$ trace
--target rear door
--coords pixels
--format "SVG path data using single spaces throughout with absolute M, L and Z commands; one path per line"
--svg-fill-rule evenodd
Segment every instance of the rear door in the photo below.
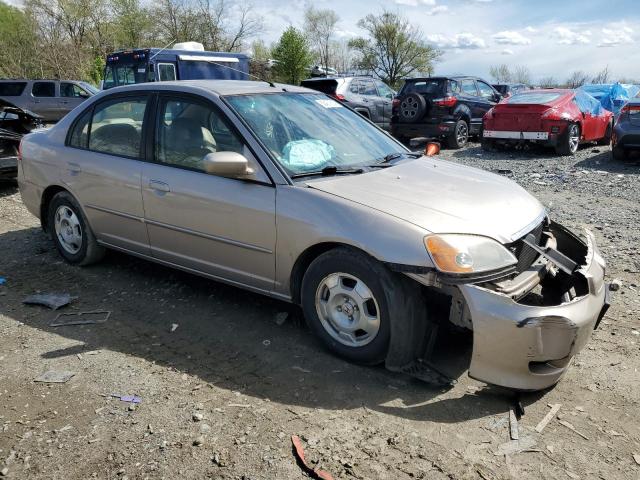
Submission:
M 58 99 L 60 114 L 64 115 L 78 106 L 85 100 L 91 96 L 86 90 L 76 83 L 68 82 L 60 82 L 60 95 Z
M 460 79 L 458 82 L 460 89 L 462 99 L 469 107 L 471 111 L 471 121 L 472 125 L 478 125 L 482 120 L 485 111 L 484 108 L 484 101 L 479 96 L 475 80 L 471 79 Z
M 31 105 L 30 110 L 42 116 L 45 121 L 57 121 L 61 116 L 59 112 L 59 108 L 57 96 L 57 87 L 55 81 L 34 81 L 32 84 L 30 101 Z
M 478 123 L 476 123 L 476 126 L 482 126 L 482 118 L 487 111 L 496 105 L 496 91 L 488 84 L 477 79 L 476 83 L 479 93 L 479 99 L 478 103 L 480 118 Z
M 390 129 L 390 121 L 392 113 L 392 108 L 393 92 L 386 84 L 379 80 L 376 80 L 375 83 L 377 88 L 378 96 L 378 103 L 380 110 L 381 122 L 381 126 L 386 129 Z
M 143 91 L 125 95 L 110 96 L 90 108 L 75 121 L 70 130 L 64 157 L 63 178 L 65 183 L 80 202 L 99 241 L 119 249 L 136 253 L 149 254 L 147 231 L 143 221 L 141 186 L 142 160 L 144 153 L 143 131 L 146 127 L 145 117 L 150 96 Z
M 150 157 L 154 161 L 145 164 L 142 179 L 142 196 L 152 255 L 163 262 L 264 291 L 272 291 L 275 272 L 275 189 L 239 134 L 218 107 L 204 98 L 190 95 L 163 93 L 159 98 L 155 123 L 154 151 Z M 244 154 L 257 174 L 257 181 L 249 181 L 212 175 L 205 172 L 202 160 L 207 153 L 232 151 Z
M 383 101 L 379 96 L 373 79 L 363 78 L 360 81 L 360 94 L 363 102 L 367 107 L 369 111 L 371 121 L 382 127 L 384 124 L 384 114 Z

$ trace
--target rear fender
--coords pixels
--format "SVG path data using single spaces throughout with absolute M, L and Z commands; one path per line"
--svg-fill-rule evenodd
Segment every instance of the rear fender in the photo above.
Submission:
M 469 125 L 472 117 L 471 115 L 471 111 L 468 106 L 464 104 L 459 104 L 454 110 L 453 115 L 456 121 L 461 120 L 465 120 Z

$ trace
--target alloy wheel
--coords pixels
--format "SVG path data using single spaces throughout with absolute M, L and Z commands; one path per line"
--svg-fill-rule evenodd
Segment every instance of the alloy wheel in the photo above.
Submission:
M 82 246 L 83 237 L 81 224 L 77 214 L 67 205 L 60 205 L 55 212 L 54 221 L 54 227 L 56 236 L 63 249 L 69 253 L 74 255 L 78 253 Z

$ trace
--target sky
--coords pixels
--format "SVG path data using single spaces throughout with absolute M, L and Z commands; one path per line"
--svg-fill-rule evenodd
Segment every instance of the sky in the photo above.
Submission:
M 354 0 L 313 0 L 314 7 L 334 9 L 340 18 L 336 37 L 344 40 L 365 34 L 357 26 L 358 20 L 370 13 L 379 13 L 386 9 L 402 14 L 423 31 L 425 40 L 443 51 L 442 59 L 436 64 L 435 75 L 466 74 L 489 78 L 489 66 L 503 63 L 526 66 L 531 71 L 534 82 L 549 75 L 560 81 L 565 80 L 573 71 L 580 70 L 593 75 L 607 66 L 613 78 L 640 79 L 640 12 L 638 0 Z M 262 38 L 269 44 L 278 39 L 281 33 L 290 25 L 301 27 L 304 10 L 310 0 L 241 0 L 238 4 L 251 3 L 264 22 L 265 28 Z M 7 0 L 12 4 L 19 4 L 22 0 Z M 225 0 L 230 5 L 236 0 Z
M 378 13 L 385 9 L 398 12 L 408 18 L 423 31 L 425 40 L 443 51 L 442 59 L 436 64 L 435 74 L 461 74 L 476 75 L 489 78 L 489 66 L 503 63 L 526 66 L 530 69 L 534 81 L 549 75 L 564 81 L 574 70 L 581 70 L 593 75 L 607 66 L 614 78 L 640 78 L 640 12 L 638 0 L 563 0 L 341 0 L 314 0 L 313 5 L 317 8 L 331 8 L 339 14 L 338 36 L 345 39 L 364 34 L 357 28 L 357 21 L 369 13 Z M 264 36 L 268 43 L 276 39 L 289 24 L 300 28 L 306 0 L 262 0 L 253 4 L 265 20 L 266 29 Z

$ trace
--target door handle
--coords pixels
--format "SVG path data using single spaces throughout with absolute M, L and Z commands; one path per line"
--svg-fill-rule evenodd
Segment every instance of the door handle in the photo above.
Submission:
M 72 175 L 76 175 L 80 173 L 81 172 L 81 168 L 80 165 L 74 162 L 68 162 L 68 170 Z
M 170 188 L 168 184 L 164 182 L 156 180 L 149 180 L 148 184 L 149 188 L 159 193 L 161 192 L 164 193 L 170 192 Z

